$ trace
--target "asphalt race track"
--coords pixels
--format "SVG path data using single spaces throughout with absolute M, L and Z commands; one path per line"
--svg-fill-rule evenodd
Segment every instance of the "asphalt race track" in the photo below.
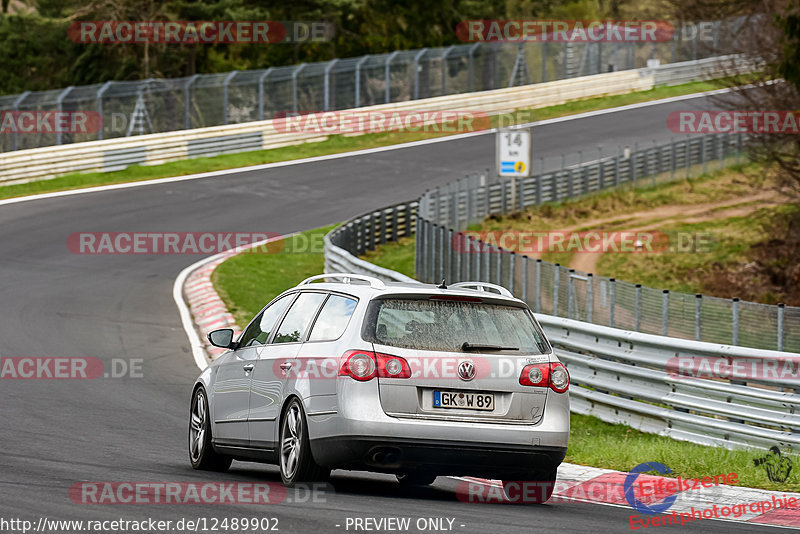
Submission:
M 91 356 L 103 359 L 107 371 L 113 359 L 142 359 L 142 377 L 87 380 L 1 380 L 0 506 L 4 517 L 64 519 L 172 519 L 205 517 L 277 517 L 280 532 L 345 532 L 346 518 L 369 517 L 452 518 L 454 532 L 627 532 L 631 508 L 561 503 L 539 506 L 487 505 L 460 503 L 453 490 L 460 481 L 441 477 L 431 488 L 402 490 L 390 476 L 336 471 L 322 503 L 295 502 L 272 506 L 234 505 L 91 505 L 72 503 L 68 489 L 80 481 L 198 481 L 281 482 L 276 467 L 235 462 L 230 472 L 223 474 L 192 471 L 187 456 L 187 423 L 190 388 L 198 373 L 171 294 L 176 275 L 201 255 L 75 255 L 66 248 L 67 236 L 78 231 L 129 232 L 234 231 L 287 233 L 334 223 L 371 209 L 420 195 L 424 190 L 493 165 L 494 135 L 483 135 L 408 148 L 208 178 L 0 205 L 0 258 L 2 318 L 0 325 L 0 357 Z M 708 100 L 696 99 L 544 125 L 534 129 L 535 153 L 556 165 L 562 152 L 584 151 L 587 160 L 597 153 L 597 140 L 603 140 L 607 148 L 665 140 L 673 135 L 664 124 L 669 111 L 710 107 Z M 754 532 L 752 525 L 703 520 L 688 527 L 697 532 Z

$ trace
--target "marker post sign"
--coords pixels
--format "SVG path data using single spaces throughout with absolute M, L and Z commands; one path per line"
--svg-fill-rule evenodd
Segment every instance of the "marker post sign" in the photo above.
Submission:
M 532 151 L 531 132 L 529 128 L 517 129 L 501 128 L 497 130 L 496 143 L 497 171 L 499 178 L 512 178 L 512 205 L 516 207 L 516 190 L 517 178 L 529 177 L 531 172 Z

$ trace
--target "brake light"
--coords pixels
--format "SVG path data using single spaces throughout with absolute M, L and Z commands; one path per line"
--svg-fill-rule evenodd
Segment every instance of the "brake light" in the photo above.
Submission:
M 376 365 L 374 355 L 371 351 L 366 351 L 352 350 L 346 352 L 342 357 L 342 363 L 339 370 L 339 376 L 348 376 L 358 381 L 368 381 L 376 376 Z
M 429 300 L 461 302 L 482 303 L 483 299 L 476 297 L 461 296 L 445 295 L 435 295 L 429 297 Z
M 376 377 L 387 378 L 411 378 L 411 371 L 408 362 L 402 357 L 360 350 L 349 350 L 342 355 L 339 376 L 348 376 L 359 381 L 368 381 Z
M 543 387 L 549 387 L 554 391 L 558 393 L 562 393 L 566 392 L 569 386 L 569 374 L 567 369 L 561 362 L 554 362 L 552 363 L 547 363 L 526 365 L 522 370 L 519 379 L 519 383 L 524 386 Z

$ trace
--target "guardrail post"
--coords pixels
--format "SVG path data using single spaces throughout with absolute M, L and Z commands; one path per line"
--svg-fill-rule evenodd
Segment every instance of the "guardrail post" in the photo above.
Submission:
M 609 281 L 609 327 L 614 328 L 614 322 L 615 300 L 615 278 L 610 278 Z
M 527 290 L 528 266 L 528 256 L 523 254 L 521 257 L 522 266 L 521 264 L 521 291 L 522 295 L 521 297 L 527 304 L 528 300 Z
M 568 292 L 568 319 L 574 319 L 574 315 L 575 311 L 574 307 L 575 293 L 574 281 L 574 277 L 575 269 L 569 269 Z
M 601 192 L 605 187 L 604 165 L 602 159 L 602 146 L 598 145 L 598 187 Z
M 62 111 L 63 103 L 64 98 L 74 89 L 74 86 L 69 86 L 60 93 L 57 98 L 57 111 L 60 112 Z M 56 132 L 56 144 L 61 146 L 62 142 L 62 133 L 60 129 Z
M 387 58 L 385 64 L 385 103 L 390 103 L 390 67 L 391 61 L 395 58 L 399 51 L 393 51 Z
M 423 232 L 423 220 L 418 214 L 417 219 L 415 238 L 415 278 L 421 279 L 422 275 L 422 258 L 424 253 Z
M 557 317 L 558 315 L 558 301 L 560 282 L 560 264 L 556 263 L 554 267 L 553 295 L 553 315 Z
M 662 335 L 667 337 L 668 333 L 668 317 L 669 295 L 669 290 L 662 290 Z
M 634 148 L 630 156 L 631 178 L 634 189 L 637 185 L 638 176 L 636 160 L 638 153 L 638 142 L 634 142 Z
M 12 106 L 15 111 L 19 111 L 19 107 L 20 105 L 28 95 L 30 95 L 31 91 L 25 91 L 13 102 Z M 12 150 L 15 151 L 18 149 L 18 133 L 15 128 L 13 135 Z
M 456 251 L 455 262 L 456 260 L 455 269 L 455 275 L 453 281 L 462 281 L 462 271 L 463 249 L 465 241 L 463 233 L 459 232 L 457 235 L 458 250 Z M 453 241 L 451 240 L 450 246 L 453 247 L 454 245 Z
M 355 65 L 355 107 L 356 108 L 360 107 L 360 81 L 361 67 L 364 62 L 371 56 L 369 55 L 364 55 Z
M 732 300 L 732 345 L 736 346 L 738 345 L 739 323 L 739 298 L 735 296 Z
M 586 318 L 586 322 L 591 323 L 593 322 L 593 307 L 594 303 L 593 286 L 593 274 L 588 272 L 587 276 L 586 293 L 587 311 Z
M 777 351 L 784 351 L 784 315 L 785 307 L 784 303 L 779 303 L 777 311 Z
M 703 135 L 701 138 L 701 158 L 703 166 L 703 174 L 705 174 L 707 170 L 707 135 Z
M 293 112 L 298 113 L 298 94 L 297 79 L 301 71 L 307 66 L 303 63 L 293 70 L 291 77 L 292 81 L 292 92 Z
M 541 270 L 542 260 L 537 258 L 536 262 L 535 283 L 535 310 L 540 313 L 542 308 L 541 303 Z
M 540 160 L 540 173 L 535 176 L 536 184 L 536 206 L 541 205 L 542 201 L 542 181 L 544 174 L 544 159 L 543 156 Z
M 615 185 L 617 188 L 620 184 L 620 161 L 622 156 L 618 151 L 618 155 L 615 158 Z
M 702 323 L 701 325 L 702 303 L 702 294 L 696 294 L 695 319 L 695 340 L 700 341 L 701 339 L 701 331 Z
M 258 83 L 258 89 L 259 97 L 258 108 L 259 120 L 264 120 L 264 82 L 274 69 L 273 67 L 269 67 L 259 78 Z
M 234 70 L 228 74 L 225 78 L 223 82 L 223 125 L 228 125 L 228 115 L 229 85 L 230 81 L 234 78 L 238 71 Z
M 449 266 L 445 265 L 447 257 L 444 250 L 445 246 L 444 242 L 446 233 L 446 230 L 444 226 L 440 226 L 437 237 L 438 244 L 437 255 L 439 258 L 439 262 L 438 281 L 441 281 L 446 275 L 447 270 Z
M 689 138 L 687 136 L 685 143 L 686 165 L 686 178 L 689 178 L 690 174 L 691 160 L 691 147 Z
M 483 244 L 481 240 L 473 240 L 475 248 L 470 251 L 475 257 L 474 281 L 481 281 L 481 272 L 482 252 Z
M 514 251 L 510 252 L 509 277 L 509 281 L 508 288 L 511 292 L 513 296 L 514 293 L 515 285 L 515 271 L 516 255 Z
M 641 301 L 642 285 L 637 283 L 635 286 L 635 331 L 640 333 L 641 329 Z
M 330 71 L 340 59 L 336 58 L 330 61 L 329 61 L 324 70 L 324 111 L 330 111 Z
M 184 129 L 191 129 L 191 108 L 190 89 L 191 87 L 200 75 L 198 74 L 194 74 L 189 78 L 184 86 Z
M 670 180 L 673 180 L 676 168 L 676 145 L 674 139 L 671 139 L 670 148 Z
M 107 81 L 98 91 L 96 95 L 97 105 L 97 112 L 100 119 L 100 126 L 98 130 L 97 136 L 97 140 L 103 140 L 103 127 L 104 123 L 103 116 L 103 96 L 110 86 L 112 85 L 113 81 Z

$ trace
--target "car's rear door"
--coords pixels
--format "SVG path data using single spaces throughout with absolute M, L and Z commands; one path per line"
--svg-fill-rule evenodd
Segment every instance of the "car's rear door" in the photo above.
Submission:
M 248 425 L 251 446 L 262 448 L 273 449 L 277 440 L 277 423 L 284 397 L 284 373 L 292 367 L 308 328 L 314 319 L 320 306 L 327 296 L 325 292 L 313 291 L 300 292 L 279 322 L 265 345 L 260 350 L 253 374 L 250 391 Z

